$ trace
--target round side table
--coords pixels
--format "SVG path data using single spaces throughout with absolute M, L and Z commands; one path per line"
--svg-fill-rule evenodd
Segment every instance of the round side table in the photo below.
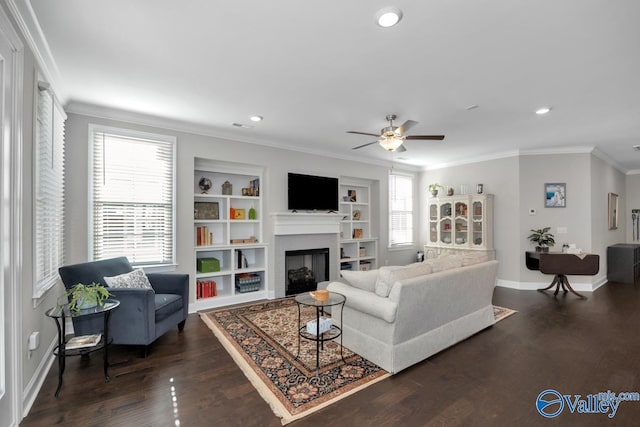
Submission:
M 114 299 L 105 299 L 103 305 L 77 311 L 71 311 L 67 303 L 50 309 L 46 312 L 46 316 L 50 317 L 55 321 L 58 332 L 58 344 L 52 353 L 57 357 L 59 369 L 58 385 L 54 395 L 57 397 L 61 389 L 66 357 L 75 356 L 86 356 L 91 353 L 99 350 L 104 349 L 103 356 L 105 381 L 109 382 L 108 367 L 108 347 L 112 340 L 109 336 L 108 322 L 111 312 L 119 306 L 120 302 Z M 104 323 L 103 333 L 100 341 L 95 345 L 70 349 L 66 348 L 68 341 L 66 337 L 66 318 L 75 318 L 84 317 L 87 316 L 102 316 Z

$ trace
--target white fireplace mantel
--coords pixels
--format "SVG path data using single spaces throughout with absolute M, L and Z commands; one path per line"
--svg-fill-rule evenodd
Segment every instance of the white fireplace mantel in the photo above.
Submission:
M 294 213 L 290 212 L 279 212 L 277 213 L 272 213 L 273 223 L 274 235 L 297 235 L 320 234 L 336 234 L 340 233 L 340 223 L 344 215 L 340 213 L 327 213 L 305 212 Z

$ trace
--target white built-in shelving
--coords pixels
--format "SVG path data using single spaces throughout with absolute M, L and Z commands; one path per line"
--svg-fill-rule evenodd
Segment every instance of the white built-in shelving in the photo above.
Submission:
M 262 168 L 246 165 L 233 164 L 206 159 L 196 158 L 194 162 L 194 203 L 193 236 L 195 255 L 193 290 L 196 297 L 196 310 L 233 304 L 267 298 L 268 265 L 267 246 L 264 242 L 262 190 L 263 174 Z M 215 258 L 219 264 L 219 271 L 198 271 L 198 260 Z M 237 282 L 247 282 L 249 278 L 257 282 L 248 292 L 246 286 L 241 289 L 236 287 Z M 200 188 L 199 183 L 204 178 L 211 182 L 211 188 L 205 191 Z M 227 194 L 223 194 L 224 183 L 231 191 Z

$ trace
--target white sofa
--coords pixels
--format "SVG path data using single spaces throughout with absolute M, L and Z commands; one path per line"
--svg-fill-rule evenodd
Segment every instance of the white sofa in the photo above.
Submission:
M 342 314 L 343 344 L 348 348 L 391 373 L 396 373 L 494 324 L 492 297 L 496 281 L 498 262 L 487 258 L 486 253 L 478 256 L 449 256 L 403 267 L 383 267 L 378 270 L 366 271 L 343 271 L 341 281 L 331 282 L 326 289 L 346 296 L 346 303 Z M 333 319 L 336 324 L 340 324 L 340 316 L 336 312 Z

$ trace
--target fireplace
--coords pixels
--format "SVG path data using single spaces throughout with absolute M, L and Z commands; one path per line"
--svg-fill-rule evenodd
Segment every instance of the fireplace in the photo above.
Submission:
M 329 248 L 320 248 L 316 249 L 293 250 L 285 252 L 285 260 L 286 282 L 285 291 L 287 296 L 304 292 L 316 290 L 318 282 L 329 280 Z
M 335 213 L 301 213 L 282 212 L 272 214 L 274 237 L 274 277 L 273 294 L 269 298 L 280 298 L 290 294 L 287 292 L 288 274 L 288 269 L 302 268 L 305 265 L 294 265 L 287 267 L 285 261 L 286 253 L 313 249 L 328 248 L 329 253 L 326 265 L 319 269 L 321 274 L 326 274 L 324 278 L 318 275 L 318 271 L 314 271 L 314 280 L 318 283 L 325 281 L 337 280 L 339 276 L 339 236 L 343 214 Z M 306 265 L 309 269 L 314 270 L 314 266 Z

